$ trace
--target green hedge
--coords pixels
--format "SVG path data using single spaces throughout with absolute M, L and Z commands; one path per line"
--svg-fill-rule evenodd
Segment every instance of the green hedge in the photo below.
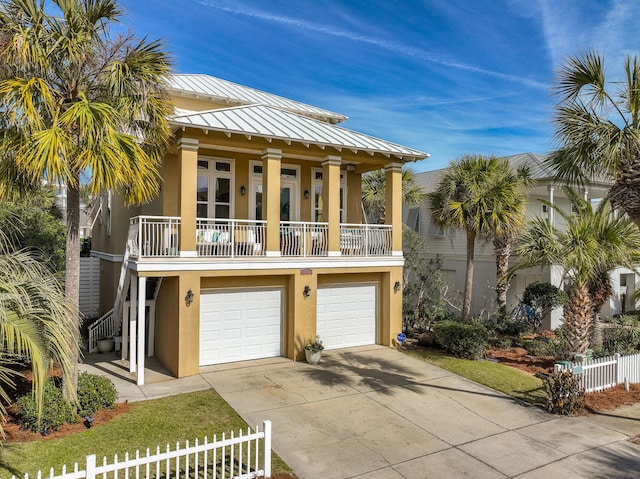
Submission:
M 66 422 L 77 422 L 77 415 L 74 414 L 72 405 L 68 404 L 64 398 L 61 391 L 52 381 L 48 381 L 45 385 L 43 393 L 43 405 L 41 418 L 39 422 L 37 407 L 34 395 L 30 393 L 20 397 L 17 401 L 17 405 L 18 415 L 21 421 L 23 428 L 35 432 L 39 432 L 47 430 L 56 430 Z
M 446 320 L 435 323 L 434 331 L 436 342 L 445 350 L 458 357 L 469 359 L 478 359 L 484 356 L 484 351 L 488 344 L 489 335 L 487 330 L 482 324 L 475 322 L 463 322 Z

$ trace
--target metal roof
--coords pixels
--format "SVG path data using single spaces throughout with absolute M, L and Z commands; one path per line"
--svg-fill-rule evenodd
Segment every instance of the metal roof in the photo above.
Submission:
M 169 89 L 174 93 L 191 97 L 204 97 L 231 105 L 254 105 L 259 104 L 271 106 L 332 123 L 339 123 L 349 119 L 346 116 L 310 105 L 221 79 L 204 74 L 172 74 L 169 79 Z
M 429 157 L 426 153 L 321 121 L 284 110 L 263 105 L 250 105 L 173 116 L 169 121 L 175 126 L 200 128 L 207 130 L 247 135 L 300 143 L 307 145 L 312 144 L 356 151 L 365 151 L 414 160 Z

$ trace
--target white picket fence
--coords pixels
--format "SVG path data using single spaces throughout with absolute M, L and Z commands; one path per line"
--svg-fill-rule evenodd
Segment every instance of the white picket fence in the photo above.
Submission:
M 105 479 L 109 478 L 120 479 L 134 478 L 139 479 L 164 478 L 241 479 L 248 479 L 271 476 L 271 421 L 265 420 L 261 432 L 257 426 L 254 433 L 248 428 L 245 435 L 241 429 L 236 437 L 232 431 L 228 439 L 224 433 L 219 441 L 214 434 L 212 443 L 205 437 L 201 445 L 197 438 L 192 446 L 188 440 L 182 448 L 179 441 L 173 451 L 168 443 L 163 453 L 158 445 L 155 454 L 150 454 L 149 448 L 144 455 L 137 450 L 133 458 L 127 453 L 121 461 L 116 454 L 109 464 L 107 457 L 103 458 L 102 465 L 97 465 L 96 454 L 87 456 L 85 468 L 81 471 L 77 462 L 69 473 L 64 465 L 61 474 L 55 476 L 53 467 L 48 476 L 38 470 L 37 479 Z M 25 474 L 23 479 L 29 479 L 29 475 Z
M 586 392 L 593 392 L 600 391 L 614 387 L 619 384 L 625 384 L 640 383 L 640 353 L 632 355 L 624 356 L 617 354 L 609 357 L 594 359 L 583 362 L 575 362 L 568 364 L 555 364 L 554 371 L 572 370 L 578 377 L 582 386 Z

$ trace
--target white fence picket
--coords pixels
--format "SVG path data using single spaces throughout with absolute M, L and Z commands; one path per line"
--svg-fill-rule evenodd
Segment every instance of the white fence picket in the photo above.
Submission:
M 52 467 L 48 479 L 117 479 L 122 471 L 124 478 L 134 477 L 137 479 L 193 477 L 207 479 L 209 470 L 211 470 L 213 479 L 250 479 L 271 476 L 271 423 L 266 419 L 261 432 L 257 426 L 254 433 L 249 429 L 244 433 L 241 429 L 236 437 L 232 431 L 229 438 L 223 433 L 220 442 L 214 434 L 213 442 L 209 442 L 206 436 L 201 444 L 197 438 L 192 446 L 186 441 L 183 448 L 178 441 L 173 451 L 168 443 L 165 452 L 161 452 L 160 445 L 156 447 L 155 454 L 151 455 L 148 447 L 144 456 L 137 450 L 133 459 L 125 452 L 124 460 L 120 461 L 117 454 L 113 456 L 113 462 L 109 463 L 107 458 L 103 457 L 102 465 L 97 465 L 96 454 L 85 456 L 85 469 L 79 470 L 79 464 L 75 462 L 74 471 L 68 473 L 66 465 L 62 465 L 62 473 L 56 476 Z M 42 472 L 38 471 L 37 478 L 42 479 Z M 172 477 L 172 464 L 176 468 Z M 25 474 L 23 479 L 29 479 L 29 475 Z M 163 463 L 165 470 L 161 471 Z M 221 473 L 218 477 L 218 467 Z M 220 457 L 221 464 L 217 464 Z M 210 457 L 212 462 L 207 462 Z
M 640 353 L 632 355 L 624 356 L 617 354 L 609 357 L 594 359 L 583 362 L 575 362 L 567 364 L 555 364 L 555 371 L 567 370 L 576 371 L 581 371 L 576 373 L 585 392 L 593 392 L 600 391 L 614 387 L 627 381 L 630 383 L 640 383 Z

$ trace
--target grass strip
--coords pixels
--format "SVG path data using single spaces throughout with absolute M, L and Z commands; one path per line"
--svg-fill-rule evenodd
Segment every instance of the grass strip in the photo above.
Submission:
M 450 356 L 441 351 L 427 350 L 405 350 L 406 354 L 424 360 L 441 368 L 518 399 L 537 406 L 544 406 L 546 394 L 542 380 L 532 375 L 514 368 L 490 361 L 477 361 L 462 359 Z
M 6 443 L 0 450 L 0 477 L 6 479 L 14 475 L 21 478 L 25 473 L 34 478 L 39 469 L 47 476 L 52 466 L 58 475 L 64 463 L 70 471 L 75 461 L 83 468 L 85 455 L 96 454 L 99 465 L 105 455 L 110 463 L 116 453 L 120 460 L 126 452 L 133 456 L 138 448 L 143 454 L 147 447 L 154 451 L 158 444 L 164 451 L 168 442 L 173 450 L 178 440 L 182 447 L 187 439 L 192 445 L 197 437 L 201 442 L 206 435 L 211 439 L 215 433 L 220 440 L 222 434 L 241 429 L 246 432 L 247 424 L 214 390 L 194 392 L 159 399 L 130 403 L 130 410 L 105 423 L 67 437 L 23 443 Z M 272 473 L 290 472 L 290 468 L 276 455 L 272 453 Z

